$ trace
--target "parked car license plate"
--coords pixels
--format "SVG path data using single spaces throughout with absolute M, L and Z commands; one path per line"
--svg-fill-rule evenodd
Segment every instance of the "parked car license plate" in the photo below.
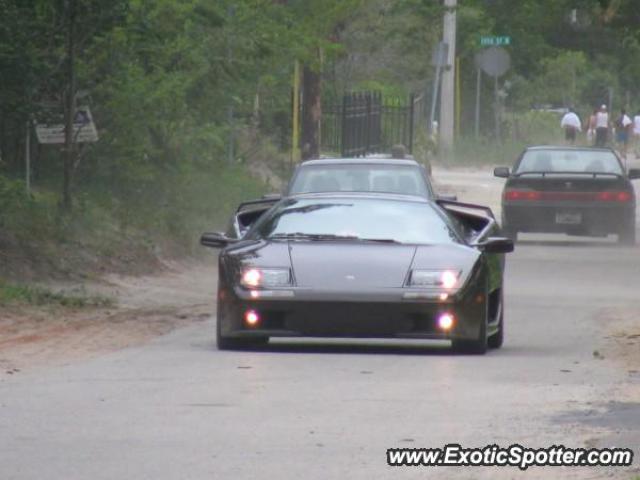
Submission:
M 556 224 L 563 224 L 574 225 L 582 223 L 582 213 L 566 212 L 557 212 L 555 218 Z

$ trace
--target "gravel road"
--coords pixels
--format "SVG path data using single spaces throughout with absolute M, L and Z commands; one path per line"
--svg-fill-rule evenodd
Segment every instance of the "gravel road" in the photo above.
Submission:
M 640 475 L 638 460 L 631 468 L 533 468 L 524 473 L 512 468 L 394 468 L 386 466 L 387 447 L 440 447 L 450 442 L 470 446 L 522 444 L 534 448 L 561 444 L 571 447 L 640 446 L 640 363 L 640 319 L 635 308 L 640 282 L 640 248 L 619 248 L 613 240 L 585 241 L 561 237 L 525 237 L 508 260 L 506 300 L 507 339 L 504 348 L 482 357 L 452 355 L 445 344 L 435 342 L 304 340 L 274 342 L 265 351 L 219 352 L 214 348 L 214 316 L 143 344 L 53 366 L 33 368 L 0 378 L 0 479 L 254 479 L 400 478 L 485 479 L 521 478 L 630 479 Z M 208 264 L 175 274 L 172 281 L 185 295 L 159 290 L 167 299 L 153 307 L 210 308 L 215 279 L 214 255 Z M 482 170 L 434 171 L 441 189 L 458 192 L 461 199 L 498 205 L 501 182 Z M 121 278 L 122 295 L 136 308 L 144 308 L 136 299 L 149 294 L 149 284 L 141 284 L 140 292 Z

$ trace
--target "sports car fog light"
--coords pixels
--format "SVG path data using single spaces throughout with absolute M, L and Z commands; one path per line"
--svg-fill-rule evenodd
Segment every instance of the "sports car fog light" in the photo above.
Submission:
M 249 310 L 245 312 L 244 318 L 245 322 L 248 326 L 252 327 L 256 326 L 259 322 L 260 321 L 260 317 L 258 313 L 253 310 Z
M 438 327 L 442 330 L 447 331 L 449 330 L 453 327 L 454 323 L 454 318 L 452 314 L 448 313 L 444 313 L 439 316 L 437 321 L 438 323 Z

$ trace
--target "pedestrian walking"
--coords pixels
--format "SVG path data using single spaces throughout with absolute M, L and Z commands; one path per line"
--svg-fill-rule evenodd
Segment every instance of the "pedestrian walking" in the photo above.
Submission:
M 595 147 L 605 147 L 608 140 L 609 128 L 610 127 L 609 116 L 606 105 L 603 104 L 600 108 L 596 115 L 596 134 Z
M 627 154 L 629 139 L 629 133 L 633 123 L 629 116 L 626 114 L 626 110 L 623 108 L 616 122 L 616 139 L 621 152 L 621 156 L 625 159 L 627 158 Z
M 640 157 L 640 111 L 636 113 L 633 119 L 633 129 L 634 153 L 636 157 Z
M 588 118 L 585 124 L 585 129 L 587 133 L 587 141 L 589 145 L 594 145 L 595 143 L 596 120 L 598 111 L 597 107 Z
M 564 115 L 561 121 L 561 128 L 563 128 L 565 133 L 565 141 L 571 145 L 575 144 L 577 133 L 582 131 L 581 121 L 578 116 L 571 107 L 568 112 Z

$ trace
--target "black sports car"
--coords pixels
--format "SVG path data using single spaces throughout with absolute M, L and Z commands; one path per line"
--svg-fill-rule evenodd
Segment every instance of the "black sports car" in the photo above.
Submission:
M 500 232 L 489 208 L 446 201 L 435 202 L 398 195 L 350 194 L 305 194 L 285 198 L 258 219 L 241 240 L 231 239 L 220 233 L 204 234 L 200 242 L 206 246 L 223 248 L 219 255 L 217 342 L 220 349 L 232 349 L 265 344 L 270 337 L 306 336 L 451 339 L 455 349 L 477 353 L 502 346 L 504 331 L 503 306 L 503 281 L 504 253 L 514 250 L 510 239 L 493 236 Z
M 611 233 L 617 234 L 620 243 L 635 244 L 635 217 L 636 201 L 634 189 L 630 180 L 640 178 L 640 169 L 630 169 L 628 173 L 612 149 L 544 146 L 527 148 L 515 163 L 512 172 L 506 167 L 495 167 L 494 176 L 506 178 L 502 199 L 502 227 L 505 234 L 516 240 L 518 232 L 563 233 L 572 235 L 603 236 Z

